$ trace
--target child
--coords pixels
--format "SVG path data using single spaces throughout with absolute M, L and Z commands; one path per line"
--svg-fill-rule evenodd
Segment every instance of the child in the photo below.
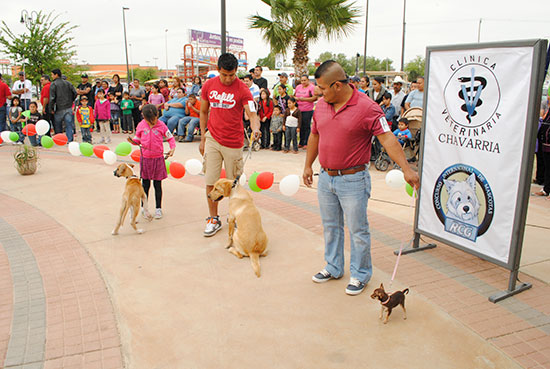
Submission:
M 88 98 L 83 94 L 80 99 L 81 105 L 77 108 L 76 115 L 77 120 L 81 128 L 82 137 L 82 141 L 85 142 L 92 143 L 92 138 L 90 128 L 94 123 L 94 113 L 92 108 L 88 106 Z
M 396 129 L 393 133 L 398 139 L 399 142 L 402 146 L 404 143 L 404 138 L 412 139 L 412 135 L 409 129 L 408 128 L 409 123 L 407 118 L 400 118 L 398 124 L 398 129 Z
M 121 109 L 119 105 L 115 95 L 114 92 L 109 92 L 110 107 L 111 117 L 111 121 L 113 128 L 113 133 L 120 133 L 120 117 Z
M 147 197 L 152 179 L 155 190 L 156 211 L 154 215 L 155 219 L 162 219 L 162 213 L 161 207 L 162 197 L 162 190 L 161 181 L 167 177 L 167 173 L 163 151 L 163 139 L 167 138 L 170 148 L 170 150 L 167 156 L 172 156 L 174 152 L 176 144 L 173 136 L 164 122 L 158 120 L 158 110 L 153 104 L 148 104 L 143 107 L 142 111 L 144 118 L 136 128 L 136 133 L 134 139 L 129 137 L 128 141 L 135 145 L 141 145 L 142 152 L 140 166 L 143 187 Z
M 150 95 L 149 94 L 148 102 L 149 104 L 153 104 L 158 109 L 156 110 L 160 110 L 165 102 L 166 102 L 164 97 L 159 91 L 159 85 L 156 84 L 152 86 L 152 91 Z
M 296 155 L 298 152 L 298 146 L 297 135 L 300 131 L 301 123 L 301 113 L 297 106 L 297 103 L 295 97 L 290 97 L 288 100 L 288 108 L 285 113 L 284 123 L 283 130 L 285 133 L 285 146 L 284 153 L 288 153 L 290 148 L 290 143 L 292 139 L 293 151 Z
M 110 102 L 105 97 L 104 91 L 101 89 L 97 91 L 96 99 L 94 109 L 94 116 L 97 121 L 100 128 L 101 139 L 100 143 L 110 143 L 111 141 L 110 118 L 111 118 L 110 111 Z
M 133 135 L 133 127 L 132 109 L 134 109 L 134 104 L 130 97 L 128 92 L 123 92 L 123 100 L 121 101 L 122 119 L 122 129 L 124 134 L 128 133 Z
M 24 139 L 24 135 L 22 133 L 22 124 L 25 120 L 25 117 L 21 115 L 23 111 L 20 105 L 20 101 L 19 97 L 14 97 L 11 102 L 11 107 L 9 110 L 9 116 L 11 131 L 18 133 L 19 137 L 18 141 L 14 144 L 22 144 Z
M 36 124 L 39 120 L 43 119 L 41 115 L 38 111 L 38 106 L 36 102 L 33 101 L 29 103 L 30 115 L 27 120 L 27 124 Z M 32 135 L 34 136 L 29 136 L 29 139 L 32 146 L 39 146 L 40 138 L 40 136 L 36 135 Z
M 282 142 L 283 128 L 284 117 L 281 111 L 281 106 L 275 105 L 273 109 L 273 113 L 271 119 L 270 127 L 270 131 L 273 135 L 273 142 L 272 151 L 281 151 Z

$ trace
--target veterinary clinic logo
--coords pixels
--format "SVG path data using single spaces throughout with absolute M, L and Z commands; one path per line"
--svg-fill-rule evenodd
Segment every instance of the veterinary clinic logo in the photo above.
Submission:
M 446 121 L 450 124 L 453 131 L 462 136 L 473 137 L 482 135 L 494 127 L 499 121 L 501 114 L 497 112 L 501 98 L 500 87 L 496 76 L 493 71 L 496 67 L 496 63 L 490 64 L 486 58 L 471 56 L 469 60 L 466 56 L 461 63 L 451 65 L 450 69 L 454 71 L 444 87 L 444 95 L 445 108 L 443 112 Z
M 236 104 L 234 97 L 234 94 L 224 92 L 220 94 L 217 90 L 212 90 L 209 94 L 209 99 L 212 107 L 217 108 L 229 109 L 233 108 Z
M 484 175 L 473 167 L 463 164 L 456 164 L 445 169 L 436 182 L 433 194 L 433 205 L 439 219 L 444 226 L 445 231 L 474 242 L 487 231 L 492 221 L 494 213 L 494 197 L 488 182 Z

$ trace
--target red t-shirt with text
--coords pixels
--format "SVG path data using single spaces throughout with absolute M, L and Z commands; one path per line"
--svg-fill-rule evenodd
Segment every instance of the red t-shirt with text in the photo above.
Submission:
M 243 116 L 244 106 L 254 101 L 251 93 L 247 85 L 237 78 L 228 86 L 222 84 L 218 76 L 207 81 L 202 88 L 201 98 L 208 101 L 210 106 L 210 113 L 207 125 L 209 131 L 213 138 L 221 145 L 231 148 L 241 148 L 244 143 L 244 137 Z

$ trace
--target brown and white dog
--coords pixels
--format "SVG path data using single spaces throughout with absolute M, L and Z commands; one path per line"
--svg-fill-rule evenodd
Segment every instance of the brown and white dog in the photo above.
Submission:
M 371 299 L 378 299 L 381 304 L 381 308 L 380 319 L 383 319 L 383 312 L 386 311 L 387 313 L 384 322 L 386 324 L 393 309 L 399 305 L 402 307 L 404 314 L 404 319 L 407 319 L 406 315 L 405 302 L 405 296 L 409 291 L 408 287 L 402 291 L 397 291 L 389 295 L 385 291 L 382 283 L 379 288 L 375 289 L 371 295 Z
M 139 213 L 140 206 L 140 202 L 143 202 L 144 215 L 148 221 L 152 220 L 152 217 L 148 210 L 147 203 L 147 198 L 139 178 L 135 176 L 132 169 L 134 166 L 133 164 L 121 163 L 113 173 L 117 177 L 124 177 L 127 179 L 124 193 L 122 199 L 122 204 L 118 221 L 112 233 L 113 235 L 117 235 L 120 227 L 121 227 L 129 209 L 131 210 L 130 223 L 136 232 L 140 234 L 143 233 L 143 229 L 138 229 L 136 226 L 136 219 Z
M 244 256 L 249 256 L 252 264 L 252 267 L 257 277 L 261 275 L 260 268 L 259 257 L 267 255 L 267 245 L 268 239 L 262 227 L 260 214 L 254 204 L 251 195 L 235 181 L 223 178 L 217 181 L 208 196 L 212 201 L 219 201 L 225 197 L 229 198 L 229 213 L 228 217 L 229 233 L 229 243 L 227 247 L 228 251 L 240 258 Z

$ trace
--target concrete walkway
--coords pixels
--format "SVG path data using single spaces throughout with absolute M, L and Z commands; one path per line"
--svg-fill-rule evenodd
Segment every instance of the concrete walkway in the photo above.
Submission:
M 269 240 L 270 254 L 261 260 L 262 278 L 255 278 L 248 259 L 239 260 L 224 249 L 227 239 L 225 221 L 227 202 L 220 204 L 224 229 L 210 240 L 202 236 L 206 214 L 203 177 L 186 175 L 182 180 L 164 180 L 163 219 L 141 224 L 146 233 L 137 236 L 126 223 L 118 236 L 111 236 L 125 181 L 113 176 L 111 167 L 98 158 L 71 157 L 66 148 L 42 149 L 39 172 L 31 176 L 20 176 L 12 166 L 12 146 L 0 146 L 0 265 L 0 362 L 7 368 L 308 368 L 363 368 L 367 367 L 422 368 L 550 368 L 550 252 L 548 248 L 550 200 L 531 199 L 520 277 L 534 284 L 534 288 L 498 304 L 491 304 L 486 297 L 506 288 L 508 271 L 444 245 L 426 252 L 403 256 L 393 290 L 409 287 L 412 292 L 407 296 L 408 320 L 403 320 L 401 310 L 395 310 L 387 326 L 378 321 L 379 305 L 368 297 L 381 282 L 388 285 L 395 261 L 392 251 L 410 238 L 413 211 L 410 198 L 404 193 L 395 193 L 384 184 L 384 174 L 372 169 L 373 192 L 369 207 L 375 273 L 364 294 L 352 298 L 343 293 L 349 276 L 321 285 L 312 284 L 310 276 L 323 267 L 323 239 L 315 190 L 303 188 L 292 198 L 282 196 L 276 187 L 254 195 Z M 275 172 L 277 182 L 287 174 L 301 174 L 305 153 L 297 155 L 261 151 L 252 155 L 245 172 L 269 170 Z M 197 143 L 178 144 L 175 159 L 181 161 L 199 157 Z M 116 134 L 112 149 L 123 138 Z

